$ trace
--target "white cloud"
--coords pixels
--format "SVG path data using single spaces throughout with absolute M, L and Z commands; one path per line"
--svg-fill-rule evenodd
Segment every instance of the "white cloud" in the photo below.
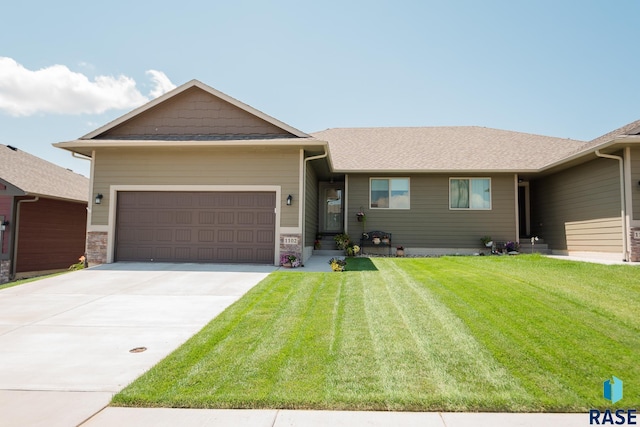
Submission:
M 0 109 L 14 116 L 27 116 L 40 113 L 75 114 L 98 114 L 113 109 L 131 109 L 139 106 L 175 87 L 163 72 L 152 70 L 146 71 L 154 84 L 149 97 L 142 94 L 136 87 L 136 83 L 132 78 L 121 75 L 117 77 L 109 76 L 96 76 L 91 82 L 85 74 L 74 72 L 64 65 L 55 65 L 33 71 L 27 69 L 11 58 L 0 56 Z
M 145 72 L 151 79 L 155 86 L 150 93 L 151 98 L 156 98 L 173 89 L 176 87 L 163 72 L 155 70 L 149 70 Z

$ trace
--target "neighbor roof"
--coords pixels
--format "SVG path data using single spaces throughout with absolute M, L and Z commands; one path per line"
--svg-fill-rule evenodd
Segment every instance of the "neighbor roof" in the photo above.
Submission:
M 333 166 L 336 171 L 348 172 L 365 171 L 395 172 L 400 171 L 430 171 L 434 172 L 456 171 L 460 172 L 487 171 L 535 171 L 563 157 L 585 145 L 584 141 L 559 138 L 473 126 L 459 127 L 403 127 L 381 128 L 344 128 L 330 129 L 312 134 L 315 138 L 328 142 Z
M 89 179 L 83 176 L 25 152 L 6 145 L 0 145 L 0 179 L 1 179 L 23 191 L 27 195 L 41 196 L 85 202 L 88 201 Z

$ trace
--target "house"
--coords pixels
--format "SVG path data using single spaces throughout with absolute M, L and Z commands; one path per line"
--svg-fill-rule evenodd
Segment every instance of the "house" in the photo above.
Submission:
M 85 177 L 20 150 L 13 146 L 0 145 L 0 283 L 4 283 L 18 274 L 64 269 L 77 262 L 79 257 L 84 254 L 85 246 L 87 214 L 87 200 L 89 189 L 89 180 Z
M 640 260 L 640 134 L 640 120 L 590 142 L 476 127 L 330 129 L 308 135 L 200 82 L 193 80 L 77 140 L 58 143 L 54 146 L 92 158 L 91 199 L 101 200 L 101 204 L 90 203 L 87 242 L 89 262 L 143 261 L 279 263 L 279 254 L 294 253 L 306 259 L 311 255 L 317 233 L 329 235 L 345 232 L 355 237 L 368 230 L 382 230 L 393 233 L 393 244 L 404 245 L 409 253 L 477 253 L 483 234 L 507 242 L 540 235 L 555 253 L 590 253 L 622 259 Z M 355 213 L 366 212 L 366 223 L 358 222 Z

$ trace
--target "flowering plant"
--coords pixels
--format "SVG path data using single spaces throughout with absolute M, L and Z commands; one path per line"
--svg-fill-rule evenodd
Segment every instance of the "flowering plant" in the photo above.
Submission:
M 334 257 L 329 260 L 329 264 L 331 265 L 332 271 L 336 272 L 337 271 L 344 271 L 346 264 L 346 260 Z
M 73 264 L 71 265 L 68 270 L 73 271 L 84 269 L 86 265 L 86 259 L 84 255 L 78 258 L 79 263 Z
M 519 244 L 516 242 L 509 241 L 505 244 L 505 248 L 507 252 L 517 252 L 519 249 Z
M 343 233 L 335 236 L 334 235 L 334 240 L 338 249 L 345 249 L 349 245 L 350 239 L 349 235 L 345 233 Z
M 353 256 L 357 254 L 360 250 L 360 248 L 358 245 L 352 244 L 350 243 L 345 249 L 347 255 L 349 256 Z
M 297 256 L 292 254 L 281 254 L 280 261 L 280 265 L 288 264 L 290 263 L 293 268 L 301 266 L 301 263 Z

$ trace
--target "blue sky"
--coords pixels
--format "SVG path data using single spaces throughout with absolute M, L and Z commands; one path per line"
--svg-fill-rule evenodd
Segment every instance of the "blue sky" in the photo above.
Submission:
M 588 140 L 640 118 L 640 56 L 636 50 L 640 39 L 640 4 L 637 0 L 437 1 L 259 1 L 103 2 L 67 1 L 49 2 L 28 1 L 4 3 L 0 28 L 0 141 L 87 175 L 89 162 L 73 159 L 68 152 L 51 147 L 51 143 L 75 139 L 112 120 L 167 89 L 195 78 L 303 131 L 310 132 L 336 127 L 475 125 L 554 136 Z

